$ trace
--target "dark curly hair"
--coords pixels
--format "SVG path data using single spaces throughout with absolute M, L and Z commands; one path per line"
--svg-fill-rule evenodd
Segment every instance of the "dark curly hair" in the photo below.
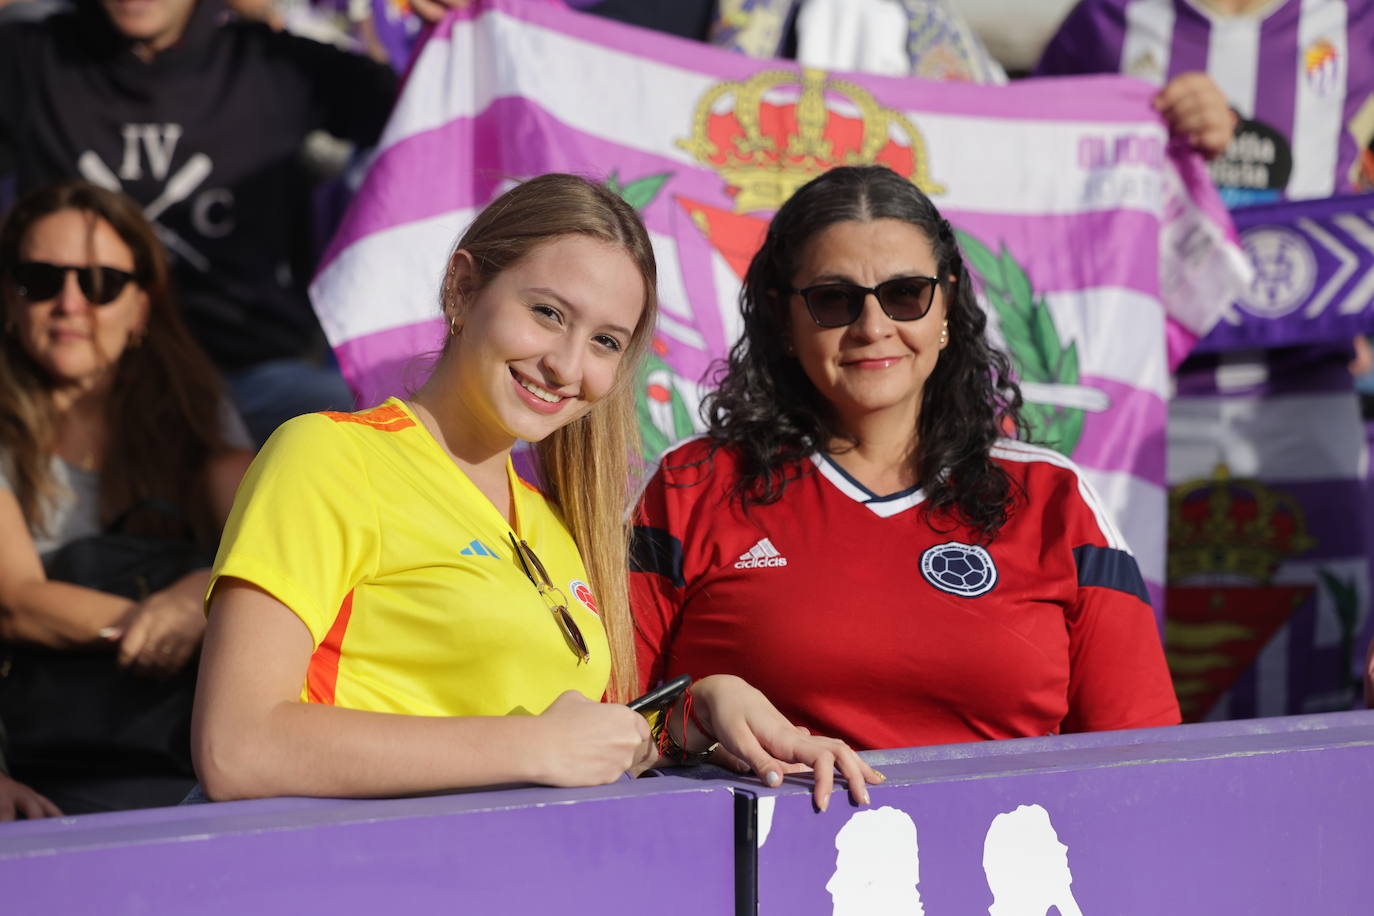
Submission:
M 715 449 L 729 447 L 739 455 L 741 474 L 732 495 L 743 507 L 777 502 L 788 483 L 806 471 L 800 461 L 838 438 L 858 442 L 837 429 L 831 412 L 795 357 L 785 351 L 790 325 L 788 298 L 801 255 L 810 239 L 827 227 L 845 221 L 900 220 L 919 228 L 931 242 L 947 305 L 949 340 L 924 388 L 919 417 L 912 417 L 916 442 L 912 460 L 916 480 L 925 490 L 929 509 L 948 512 L 990 541 L 1007 519 L 1015 496 L 1009 476 L 989 457 L 997 438 L 1021 432 L 1021 393 L 1011 377 L 1010 359 L 985 341 L 986 316 L 976 300 L 950 225 L 922 191 L 884 166 L 834 168 L 804 185 L 777 211 L 745 277 L 741 300 L 744 334 L 713 372 L 717 388 L 703 401 L 703 414 Z

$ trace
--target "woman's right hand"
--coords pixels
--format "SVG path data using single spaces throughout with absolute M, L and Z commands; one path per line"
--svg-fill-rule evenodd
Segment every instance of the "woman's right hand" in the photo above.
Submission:
M 124 622 L 122 632 L 113 637 L 118 639 L 118 664 L 138 674 L 153 677 L 168 677 L 180 670 L 191 660 L 202 641 L 206 623 L 202 600 L 208 577 L 205 570 L 189 574 L 171 586 L 149 596 L 134 607 Z
M 591 701 L 577 691 L 570 690 L 561 694 L 538 718 L 544 727 L 540 746 L 534 752 L 539 758 L 534 768 L 535 781 L 552 786 L 584 786 L 612 783 L 627 771 L 639 771 L 657 757 L 649 726 L 644 717 L 623 705 Z
M 60 817 L 63 813 L 54 803 L 28 786 L 18 782 L 0 772 L 0 822 L 12 821 L 21 817 L 32 820 L 47 817 Z

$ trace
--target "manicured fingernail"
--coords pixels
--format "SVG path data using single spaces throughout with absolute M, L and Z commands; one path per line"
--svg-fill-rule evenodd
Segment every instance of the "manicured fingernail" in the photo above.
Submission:
M 107 626 L 100 629 L 97 634 L 99 638 L 106 640 L 112 640 L 118 638 L 120 634 L 120 628 L 113 626 Z
M 765 781 L 768 786 L 775 787 L 779 785 L 782 780 L 781 774 L 776 771 L 769 771 L 765 776 Z
M 830 798 L 830 796 L 827 792 L 818 803 L 819 810 L 823 812 L 827 810 Z
M 887 778 L 885 774 L 875 769 L 873 771 L 878 778 L 878 782 L 885 782 Z
M 871 799 L 869 794 L 865 791 L 861 793 L 860 799 L 860 803 L 866 806 L 871 804 Z

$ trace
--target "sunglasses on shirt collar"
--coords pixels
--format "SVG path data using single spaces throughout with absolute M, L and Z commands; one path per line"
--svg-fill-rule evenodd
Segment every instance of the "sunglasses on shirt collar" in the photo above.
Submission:
M 68 272 L 75 272 L 80 291 L 91 305 L 104 305 L 113 302 L 123 291 L 127 284 L 137 279 L 133 273 L 107 266 L 82 266 L 60 265 L 35 261 L 16 263 L 11 273 L 19 295 L 32 305 L 55 299 L 62 290 Z
M 543 598 L 567 644 L 578 658 L 579 663 L 590 661 L 590 652 L 584 637 L 569 611 L 566 596 L 552 582 L 545 566 L 525 540 L 517 538 L 513 532 L 509 532 L 508 536 L 522 569 Z

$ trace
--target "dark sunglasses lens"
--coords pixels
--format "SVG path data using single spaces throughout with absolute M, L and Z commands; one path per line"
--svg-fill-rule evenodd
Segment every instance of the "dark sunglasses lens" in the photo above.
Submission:
M 805 295 L 808 308 L 814 321 L 822 327 L 839 327 L 853 322 L 862 311 L 863 299 L 866 293 L 858 287 L 843 285 L 829 285 L 811 288 Z
M 41 263 L 23 263 L 15 266 L 13 270 L 13 278 L 20 296 L 30 302 L 43 302 L 53 298 L 60 292 L 64 281 L 64 270 L 53 265 Z
M 534 575 L 541 584 L 552 587 L 552 582 L 546 569 L 539 558 L 529 546 L 526 542 L 522 541 L 521 546 L 522 552 L 528 561 L 528 565 L 532 567 L 534 571 Z
M 885 311 L 892 319 L 904 321 L 915 320 L 924 316 L 930 307 L 933 297 L 934 281 L 924 278 L 903 278 L 883 283 L 879 289 L 880 301 Z
M 40 262 L 31 262 L 17 265 L 12 272 L 21 297 L 33 303 L 44 302 L 55 298 L 62 289 L 67 271 L 72 270 L 76 273 L 79 287 L 88 301 L 96 305 L 108 304 L 118 297 L 128 282 L 134 279 L 130 273 L 113 268 L 105 267 L 67 268 Z
M 126 272 L 107 267 L 94 267 L 77 270 L 78 282 L 83 293 L 91 304 L 106 304 L 118 297 L 132 277 Z
M 566 607 L 560 606 L 553 610 L 565 637 L 583 660 L 587 660 L 590 654 L 582 634 Z

